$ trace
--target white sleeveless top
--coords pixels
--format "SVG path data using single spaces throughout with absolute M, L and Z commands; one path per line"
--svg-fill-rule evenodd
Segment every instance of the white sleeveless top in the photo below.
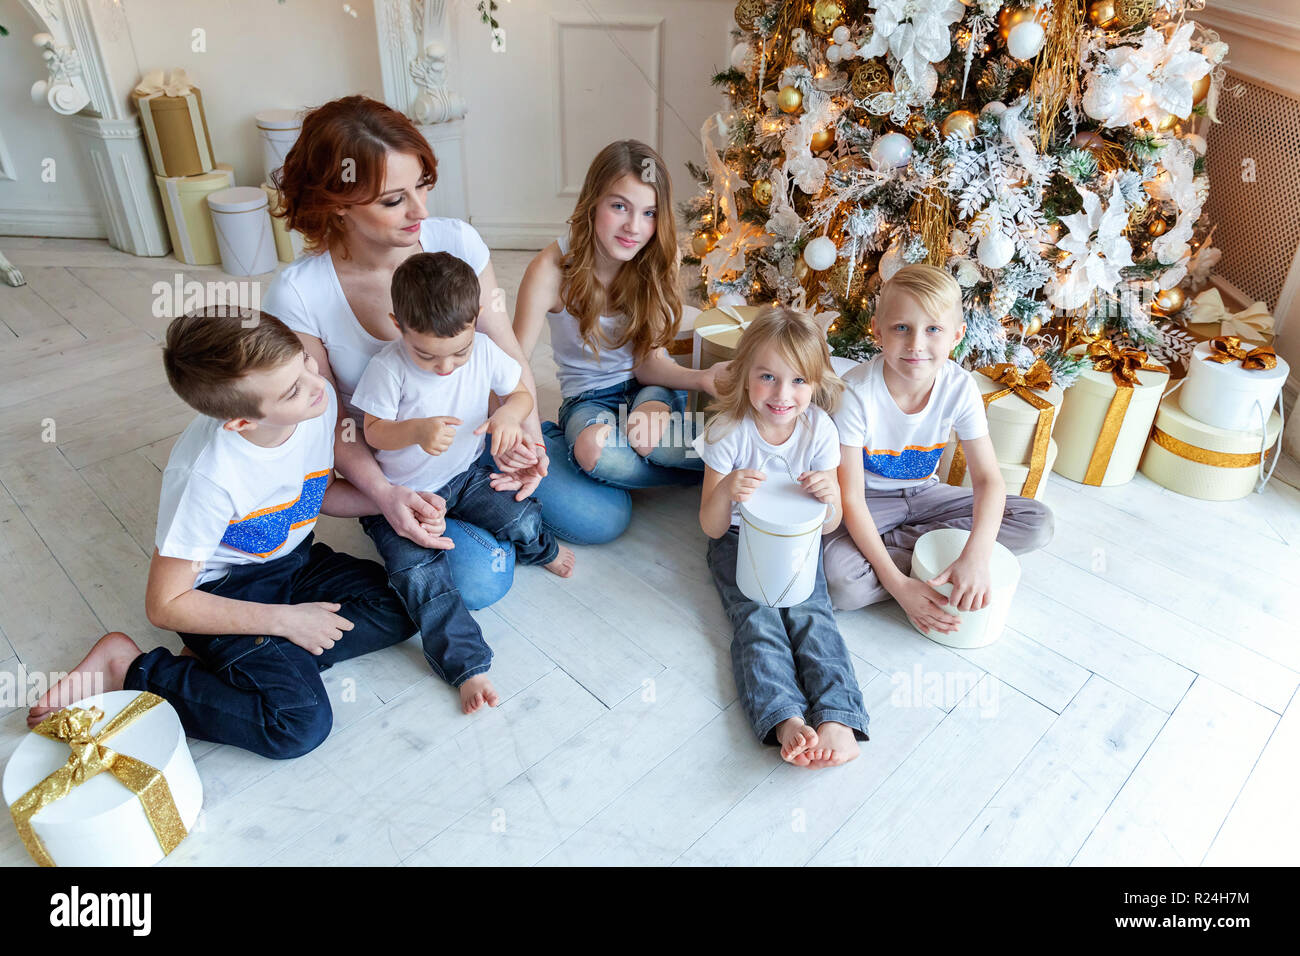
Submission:
M 340 400 L 347 414 L 359 423 L 364 420 L 352 403 L 353 393 L 370 359 L 390 341 L 374 337 L 365 330 L 349 305 L 339 282 L 330 252 L 301 255 L 281 270 L 263 297 L 263 310 L 284 322 L 291 330 L 319 338 L 326 349 Z M 447 252 L 467 262 L 477 275 L 481 273 L 491 259 L 489 249 L 473 227 L 460 219 L 429 217 L 421 222 L 420 243 L 423 252 Z
M 547 312 L 551 345 L 562 397 L 566 399 L 584 392 L 611 387 L 631 379 L 637 363 L 631 341 L 618 348 L 602 347 L 597 356 L 581 338 L 578 320 L 565 308 L 558 312 Z M 617 340 L 627 319 L 622 316 L 602 316 L 599 320 L 599 339 L 606 341 Z M 568 253 L 568 236 L 562 236 L 557 239 L 562 255 Z

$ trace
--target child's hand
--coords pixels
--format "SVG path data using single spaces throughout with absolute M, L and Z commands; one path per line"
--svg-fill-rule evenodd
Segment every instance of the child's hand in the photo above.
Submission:
M 454 548 L 454 543 L 451 538 L 445 536 L 446 524 L 446 500 L 432 492 L 420 491 L 418 495 L 431 505 L 435 512 L 433 516 L 425 515 L 418 516 L 418 521 L 420 528 L 427 532 L 433 539 L 425 546 L 437 550 L 450 550 Z
M 474 431 L 475 436 L 486 432 L 492 435 L 490 453 L 495 459 L 505 451 L 512 450 L 524 440 L 524 431 L 520 420 L 502 407 Z
M 927 634 L 932 630 L 942 633 L 948 633 L 956 630 L 960 620 L 945 608 L 949 600 L 928 583 L 906 576 L 891 592 L 911 621 L 921 632 Z
M 424 427 L 421 431 L 419 446 L 428 454 L 436 456 L 441 454 L 449 448 L 455 436 L 456 426 L 463 424 L 460 419 L 449 416 L 438 416 L 424 419 Z
M 823 503 L 833 508 L 838 500 L 839 495 L 838 482 L 823 472 L 804 472 L 798 479 L 800 486 L 808 493 Z
M 335 645 L 345 632 L 353 629 L 354 624 L 336 613 L 341 607 L 338 603 L 322 602 L 314 602 L 284 606 L 283 625 L 279 630 L 281 635 L 296 645 L 318 656 Z
M 952 583 L 952 590 L 947 602 L 961 611 L 979 610 L 987 606 L 991 589 L 991 578 L 989 562 L 963 553 L 946 569 L 928 583 L 932 586 L 937 587 L 946 583 Z
M 729 486 L 729 498 L 736 503 L 747 501 L 754 493 L 766 477 L 764 471 L 752 469 L 738 469 L 730 474 L 727 479 Z

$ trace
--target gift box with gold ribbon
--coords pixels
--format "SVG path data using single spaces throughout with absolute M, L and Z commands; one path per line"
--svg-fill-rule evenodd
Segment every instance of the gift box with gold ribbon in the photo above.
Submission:
M 1072 387 L 1066 391 L 1058 415 L 1055 437 L 1059 452 L 1053 471 L 1068 479 L 1090 485 L 1113 485 L 1126 483 L 1134 476 L 1169 376 L 1167 367 L 1148 361 L 1145 351 L 1121 348 L 1105 339 L 1088 344 L 1085 351 L 1092 367 L 1085 367 Z M 1076 345 L 1069 354 L 1083 354 L 1085 347 Z
M 162 698 L 147 692 L 117 691 L 89 697 L 50 715 L 22 740 L 6 765 L 1 788 L 17 831 L 33 860 L 44 866 L 134 866 L 155 864 L 177 846 L 197 820 L 202 804 L 202 785 L 192 759 L 178 715 Z
M 185 71 L 177 68 L 164 80 L 163 70 L 155 70 L 145 75 L 131 95 L 139 112 L 151 163 L 156 175 L 168 177 L 199 175 L 214 170 L 216 164 L 204 113 L 200 91 L 194 87 Z
M 1023 374 L 1014 364 L 1004 363 L 979 369 L 974 379 L 981 391 L 989 426 L 989 435 L 1010 494 L 1039 499 L 1047 474 L 1053 466 L 1057 451 L 1051 439 L 1057 410 L 1063 400 L 1063 390 L 1053 383 L 1051 371 L 1043 360 L 1039 360 Z M 950 485 L 971 485 L 963 451 L 955 438 L 950 441 L 938 467 Z
M 155 176 L 163 204 L 165 217 L 175 256 L 181 261 L 193 265 L 209 265 L 221 262 L 219 247 L 211 215 L 205 199 L 211 193 L 230 188 L 234 185 L 233 167 L 220 162 L 212 172 L 194 176 L 173 177 Z
M 267 197 L 272 229 L 278 260 L 286 263 L 293 262 L 304 250 L 304 240 L 300 232 L 288 229 L 287 219 L 274 214 L 282 209 L 282 193 L 271 184 L 263 183 L 260 187 Z
M 1289 366 L 1270 346 L 1252 345 L 1233 335 L 1226 335 L 1200 344 L 1193 351 L 1179 396 L 1182 409 L 1194 418 L 1217 428 L 1238 431 L 1245 429 L 1259 430 L 1274 407 L 1289 374 Z
M 694 321 L 695 367 L 702 369 L 733 358 L 743 332 L 760 312 L 762 306 L 723 306 L 701 312 Z
M 1262 428 L 1235 430 L 1219 428 L 1199 420 L 1188 413 L 1181 402 L 1187 389 L 1184 385 L 1181 391 L 1170 394 L 1161 404 L 1140 466 L 1142 473 L 1165 488 L 1190 497 L 1218 501 L 1239 499 L 1248 496 L 1254 489 L 1275 450 L 1281 426 L 1281 415 L 1273 410 Z

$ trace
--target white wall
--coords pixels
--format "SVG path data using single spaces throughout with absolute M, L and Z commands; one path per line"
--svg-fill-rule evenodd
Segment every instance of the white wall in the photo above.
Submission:
M 70 119 L 31 99 L 31 84 L 48 76 L 39 51 L 30 41 L 40 27 L 17 0 L 0 0 L 0 22 L 10 30 L 9 37 L 0 37 L 0 168 L 0 220 L 0 235 L 50 235 L 94 238 L 106 235 L 93 172 Z M 52 158 L 55 182 L 42 182 L 42 163 Z

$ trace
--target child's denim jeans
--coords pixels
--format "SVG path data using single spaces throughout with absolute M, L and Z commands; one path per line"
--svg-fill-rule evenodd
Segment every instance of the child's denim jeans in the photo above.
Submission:
M 814 728 L 826 721 L 835 721 L 853 729 L 858 739 L 867 740 L 868 718 L 849 653 L 832 614 L 819 553 L 815 586 L 812 595 L 802 603 L 786 608 L 772 608 L 746 597 L 736 585 L 736 565 L 739 546 L 739 534 L 733 526 L 725 535 L 708 543 L 708 566 L 734 632 L 731 655 L 738 695 L 759 740 L 767 744 L 776 744 L 775 727 L 788 718 L 799 717 Z
M 150 691 L 166 699 L 176 710 L 189 737 L 234 745 L 269 758 L 291 758 L 307 753 L 324 741 L 333 725 L 331 707 L 319 672 L 337 662 L 407 640 L 415 629 L 378 563 L 335 552 L 309 535 L 291 553 L 270 562 L 232 567 L 223 577 L 201 584 L 198 589 L 223 597 L 269 605 L 329 602 L 341 605 L 338 614 L 354 626 L 318 657 L 283 637 L 271 635 L 179 635 L 195 656 L 177 656 L 162 646 L 140 656 L 127 669 L 125 688 Z
M 387 568 L 390 583 L 418 627 L 426 660 L 438 675 L 454 686 L 489 669 L 493 656 L 478 625 L 467 609 L 452 575 L 447 551 L 425 548 L 397 534 L 381 514 L 361 518 L 362 527 L 373 540 Z M 522 564 L 545 564 L 554 560 L 560 548 L 555 538 L 543 528 L 540 502 L 534 497 L 515 502 L 513 492 L 498 492 L 490 487 L 492 468 L 476 463 L 435 492 L 446 500 L 447 514 L 483 529 L 499 541 L 513 543 L 516 560 Z M 502 554 L 501 574 L 510 573 Z
M 613 431 L 594 468 L 583 473 L 598 481 L 624 489 L 646 488 L 667 485 L 689 485 L 698 483 L 705 466 L 691 445 L 695 437 L 695 429 L 687 408 L 688 393 L 657 386 L 642 386 L 634 378 L 613 386 L 585 392 L 566 398 L 559 409 L 558 422 L 571 451 L 583 429 L 595 424 L 613 425 Z M 667 404 L 674 415 L 672 425 L 662 434 L 658 446 L 643 458 L 629 445 L 625 429 L 626 418 L 620 423 L 620 408 L 628 415 L 639 406 L 652 400 Z

